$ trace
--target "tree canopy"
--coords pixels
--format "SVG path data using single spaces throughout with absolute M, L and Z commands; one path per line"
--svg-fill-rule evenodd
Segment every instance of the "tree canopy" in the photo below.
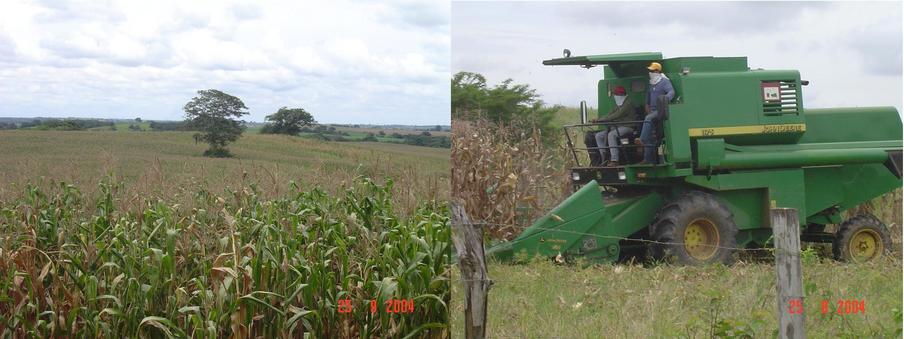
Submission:
M 271 121 L 262 128 L 261 133 L 297 135 L 303 127 L 311 125 L 316 122 L 311 114 L 302 108 L 293 108 L 281 107 L 276 113 L 266 116 L 266 120 Z
M 487 95 L 486 78 L 479 74 L 468 72 L 459 72 L 452 76 L 451 91 L 451 102 L 453 118 L 462 119 L 470 119 L 473 114 L 481 110 Z
M 222 157 L 231 156 L 226 146 L 229 142 L 238 140 L 245 128 L 243 122 L 235 119 L 247 114 L 247 108 L 241 99 L 215 89 L 199 90 L 198 95 L 189 101 L 184 107 L 186 118 L 194 129 L 201 132 L 194 134 L 195 141 L 209 143 L 209 148 L 204 154 L 205 156 Z
M 507 79 L 492 87 L 487 86 L 485 77 L 481 74 L 468 72 L 458 72 L 452 77 L 451 86 L 451 93 L 452 115 L 453 119 L 472 120 L 482 118 L 496 123 L 515 126 L 522 125 L 526 128 L 538 128 L 544 135 L 551 136 L 555 134 L 555 128 L 552 123 L 555 113 L 561 109 L 559 105 L 546 107 L 535 90 L 526 84 L 515 84 L 512 79 Z

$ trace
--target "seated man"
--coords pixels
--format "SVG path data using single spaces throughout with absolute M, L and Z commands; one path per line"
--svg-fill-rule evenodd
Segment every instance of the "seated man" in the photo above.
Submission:
M 652 121 L 659 117 L 658 107 L 658 97 L 665 95 L 670 102 L 674 97 L 675 93 L 674 89 L 670 81 L 662 72 L 662 68 L 659 63 L 653 62 L 648 66 L 650 81 L 650 85 L 648 88 L 645 110 L 647 114 L 644 119 L 640 139 L 643 145 L 644 160 L 639 164 L 654 164 L 657 162 L 656 151 L 657 143 L 653 136 L 653 125 Z
M 633 128 L 628 125 L 617 124 L 633 120 L 634 108 L 627 97 L 625 88 L 621 86 L 617 86 L 613 91 L 613 97 L 616 105 L 613 108 L 605 117 L 598 119 L 594 119 L 593 122 L 602 123 L 613 123 L 605 129 L 596 133 L 595 138 L 596 144 L 600 147 L 599 152 L 602 161 L 605 161 L 607 150 L 610 155 L 610 159 L 604 166 L 617 166 L 619 161 L 618 137 L 633 132 Z

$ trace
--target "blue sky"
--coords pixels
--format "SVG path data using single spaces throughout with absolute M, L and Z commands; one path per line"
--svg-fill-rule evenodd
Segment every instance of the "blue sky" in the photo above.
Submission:
M 216 88 L 241 98 L 252 112 L 244 120 L 261 121 L 282 106 L 301 107 L 313 113 L 318 122 L 335 123 L 416 124 L 449 124 L 450 3 L 443 1 L 311 2 L 307 1 L 148 1 L 105 0 L 99 1 L 27 1 L 13 0 L 0 3 L 0 117 L 89 117 L 179 120 L 185 115 L 181 107 L 201 89 Z
M 803 91 L 805 107 L 895 106 L 902 113 L 902 2 L 795 3 L 755 2 L 635 2 L 570 3 L 540 2 L 522 3 L 452 2 L 452 72 L 469 71 L 484 74 L 491 85 L 510 77 L 517 83 L 531 84 L 547 103 L 575 106 L 583 99 L 596 106 L 596 84 L 603 68 L 553 67 L 541 65 L 541 60 L 560 57 L 567 47 L 575 55 L 660 51 L 665 58 L 685 56 L 747 56 L 749 67 L 769 69 L 797 69 L 810 84 Z

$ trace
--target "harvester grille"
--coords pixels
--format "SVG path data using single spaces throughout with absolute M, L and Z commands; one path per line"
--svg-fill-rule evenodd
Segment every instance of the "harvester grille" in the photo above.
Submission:
M 776 100 L 764 100 L 763 105 L 763 114 L 770 115 L 799 114 L 799 95 L 798 86 L 796 82 L 792 80 L 774 80 L 772 81 L 763 81 L 763 86 L 768 86 L 777 84 L 779 89 L 779 98 Z

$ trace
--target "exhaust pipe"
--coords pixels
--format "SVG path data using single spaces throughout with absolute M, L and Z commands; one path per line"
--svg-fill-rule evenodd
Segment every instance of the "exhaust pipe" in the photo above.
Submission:
M 586 101 L 582 100 L 580 104 L 580 118 L 581 124 L 586 124 L 587 122 L 587 108 Z

